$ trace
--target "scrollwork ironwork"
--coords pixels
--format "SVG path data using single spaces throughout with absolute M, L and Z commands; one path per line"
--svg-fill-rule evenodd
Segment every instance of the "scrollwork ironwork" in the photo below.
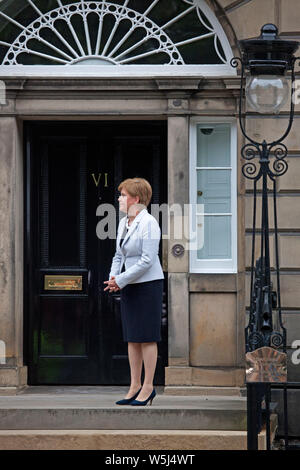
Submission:
M 260 332 L 256 331 L 249 334 L 248 340 L 250 348 L 250 350 L 254 350 L 264 346 L 265 341 L 264 340 L 264 335 Z
M 245 177 L 252 180 L 259 179 L 260 171 L 260 169 L 255 163 L 251 162 L 246 162 L 242 167 L 242 172 Z
M 284 341 L 283 335 L 279 332 L 278 331 L 274 331 L 271 336 L 270 339 L 270 345 L 273 347 L 277 348 L 281 347 Z
M 258 178 L 260 174 L 260 169 L 256 164 L 255 162 L 250 162 L 250 160 L 252 160 L 256 157 L 261 155 L 261 152 L 259 146 L 251 143 L 244 145 L 241 150 L 241 155 L 243 159 L 248 161 L 242 167 L 242 172 L 245 177 L 249 179 L 253 180 Z
M 257 146 L 253 144 L 250 143 L 243 146 L 241 150 L 242 157 L 247 160 L 250 160 L 254 158 L 259 155 L 260 155 L 260 151 L 259 146 Z
M 230 61 L 230 65 L 234 68 L 236 68 L 240 65 L 242 65 L 242 61 L 240 57 L 233 57 Z
M 269 153 L 275 157 L 274 161 L 272 163 L 273 172 L 269 168 L 269 175 L 272 179 L 273 176 L 280 176 L 286 173 L 286 172 L 288 168 L 288 163 L 284 160 L 287 156 L 288 154 L 288 150 L 286 146 L 282 143 L 278 143 L 274 144 L 269 145 Z
M 273 172 L 274 176 L 281 176 L 286 173 L 286 172 L 288 169 L 288 163 L 284 160 L 275 160 L 272 165 L 274 171 Z
M 288 154 L 288 150 L 286 146 L 282 143 L 279 143 L 275 144 L 271 144 L 269 147 L 269 152 L 275 156 L 276 158 L 276 159 L 280 160 L 284 159 L 287 155 Z M 274 150 L 271 149 L 274 147 Z

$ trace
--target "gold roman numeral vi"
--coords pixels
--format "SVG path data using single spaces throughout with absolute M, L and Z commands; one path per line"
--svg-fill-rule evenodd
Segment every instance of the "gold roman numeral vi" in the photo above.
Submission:
M 92 175 L 94 182 L 97 188 L 99 184 L 101 179 L 102 173 L 100 173 L 98 174 L 98 178 L 97 180 L 94 173 L 92 173 Z M 108 187 L 108 173 L 104 173 L 104 187 Z

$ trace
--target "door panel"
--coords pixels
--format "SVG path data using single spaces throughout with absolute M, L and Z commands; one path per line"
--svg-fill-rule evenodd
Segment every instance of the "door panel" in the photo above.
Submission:
M 117 180 L 119 181 L 133 176 L 146 178 L 151 184 L 153 193 L 150 204 L 158 204 L 164 202 L 160 200 L 160 182 L 164 177 L 164 170 L 161 165 L 160 156 L 160 137 L 143 136 L 116 136 L 114 140 L 115 144 L 115 166 L 118 167 L 118 161 L 122 162 L 118 170 L 122 172 L 122 176 L 118 175 Z M 112 383 L 118 380 L 125 384 L 128 383 L 128 373 L 129 375 L 127 352 L 127 344 L 123 343 L 121 339 L 121 328 L 120 297 L 118 293 L 111 295 L 111 307 L 107 311 L 113 310 L 113 330 L 118 332 L 118 336 L 114 336 L 114 340 L 111 344 L 113 350 L 111 355 L 113 363 L 111 369 L 115 374 L 112 378 Z M 164 366 L 166 366 L 167 354 L 166 301 L 167 302 L 166 290 L 167 284 L 167 276 L 165 276 L 164 301 L 164 308 L 162 314 L 162 343 L 158 343 L 158 361 L 156 375 L 155 379 L 156 383 L 164 383 Z M 162 247 L 160 243 L 160 258 L 162 261 Z M 151 162 L 151 165 L 145 165 L 145 162 Z
M 25 218 L 26 222 L 25 241 L 25 274 L 24 281 L 25 323 L 24 333 L 25 355 L 29 369 L 29 383 L 34 384 L 128 384 L 130 379 L 126 344 L 122 339 L 119 295 L 105 292 L 103 282 L 107 279 L 115 249 L 115 238 L 99 239 L 96 232 L 97 224 L 104 218 L 97 215 L 97 209 L 100 203 L 114 204 L 118 220 L 118 184 L 127 177 L 140 176 L 149 180 L 153 188 L 152 204 L 167 202 L 166 185 L 166 127 L 163 122 L 126 122 L 26 123 L 26 157 Z M 165 283 L 162 333 L 163 340 L 159 347 L 159 358 L 155 383 L 164 383 L 164 368 L 167 364 L 167 272 Z

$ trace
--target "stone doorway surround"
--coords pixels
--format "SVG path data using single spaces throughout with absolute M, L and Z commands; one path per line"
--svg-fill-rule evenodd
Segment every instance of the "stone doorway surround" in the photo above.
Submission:
M 192 116 L 236 116 L 236 105 L 239 92 L 238 77 L 203 78 L 194 76 L 181 78 L 116 78 L 112 79 L 90 78 L 5 78 L 7 104 L 0 107 L 0 221 L 1 229 L 0 262 L 1 273 L 0 284 L 1 299 L 0 312 L 0 340 L 4 341 L 6 348 L 6 362 L 0 364 L 0 390 L 4 393 L 15 393 L 18 389 L 27 385 L 27 369 L 23 343 L 24 221 L 23 207 L 24 199 L 24 180 L 23 159 L 26 150 L 23 141 L 23 121 L 28 120 L 147 120 L 162 119 L 168 121 L 168 203 L 189 204 L 189 121 Z M 169 364 L 166 370 L 166 386 L 212 386 L 238 387 L 243 385 L 244 379 L 243 351 L 244 329 L 244 235 L 243 207 L 244 201 L 244 190 L 242 178 L 238 176 L 238 244 L 239 262 L 237 274 L 189 274 L 188 250 L 178 259 L 172 253 L 173 244 L 180 243 L 185 246 L 187 240 L 183 240 L 163 240 L 163 262 L 169 278 Z M 204 316 L 211 325 L 211 341 L 221 342 L 223 346 L 231 351 L 223 361 L 222 346 L 213 356 L 205 351 L 190 333 Z M 227 324 L 215 322 L 217 313 L 227 314 Z M 215 318 L 209 314 L 214 304 Z

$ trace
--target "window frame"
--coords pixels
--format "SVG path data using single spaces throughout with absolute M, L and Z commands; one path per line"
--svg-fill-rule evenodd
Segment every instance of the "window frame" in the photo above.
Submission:
M 190 119 L 190 132 L 189 139 L 190 143 L 189 173 L 190 187 L 189 194 L 190 212 L 189 223 L 190 237 L 195 231 L 195 225 L 196 221 L 195 210 L 197 202 L 197 124 L 205 126 L 220 124 L 230 124 L 231 133 L 230 144 L 231 166 L 231 249 L 232 257 L 229 259 L 197 259 L 197 250 L 189 250 L 189 273 L 237 273 L 237 125 L 236 118 L 232 117 L 213 117 L 195 116 Z

